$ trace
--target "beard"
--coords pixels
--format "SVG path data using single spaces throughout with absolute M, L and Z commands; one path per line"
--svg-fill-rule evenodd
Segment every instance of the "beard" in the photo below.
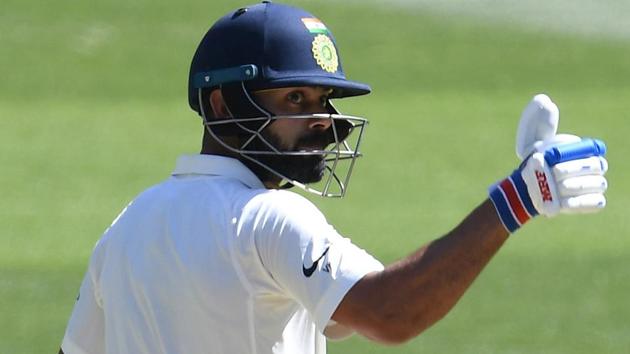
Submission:
M 325 155 L 265 155 L 247 154 L 246 152 L 242 153 L 265 165 L 270 169 L 287 178 L 305 184 L 318 182 L 323 179 L 326 167 Z M 291 151 L 295 152 L 300 151 L 299 146 L 317 146 L 323 149 L 329 144 L 329 138 L 327 132 L 312 132 L 300 138 L 296 144 L 296 148 Z M 241 160 L 262 182 L 273 181 L 283 178 L 261 166 L 257 163 L 245 158 Z M 279 137 L 265 129 L 261 134 L 266 141 L 280 151 L 288 151 L 282 147 Z M 259 138 L 255 138 L 252 142 L 247 145 L 246 150 L 255 151 L 273 151 Z

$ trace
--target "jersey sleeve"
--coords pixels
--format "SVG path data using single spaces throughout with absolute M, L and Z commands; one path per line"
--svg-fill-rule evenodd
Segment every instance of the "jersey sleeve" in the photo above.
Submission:
M 95 268 L 96 249 L 93 254 L 89 269 L 83 279 L 77 299 L 65 332 L 61 347 L 65 354 L 105 354 L 104 317 L 102 305 L 95 280 Z
M 342 237 L 327 221 L 321 212 L 310 202 L 297 194 L 285 191 L 275 191 L 271 200 L 261 203 L 255 218 L 255 241 L 257 250 L 264 267 L 285 292 L 309 311 L 318 329 L 323 332 L 337 307 L 345 295 L 355 283 L 368 273 L 383 270 L 383 265 L 368 253 L 355 245 L 347 238 Z

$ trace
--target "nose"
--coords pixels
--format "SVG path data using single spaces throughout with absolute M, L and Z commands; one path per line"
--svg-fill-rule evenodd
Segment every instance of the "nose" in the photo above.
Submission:
M 310 118 L 309 120 L 308 127 L 311 129 L 319 130 L 324 131 L 328 129 L 332 124 L 332 118 L 329 116 L 321 118 Z

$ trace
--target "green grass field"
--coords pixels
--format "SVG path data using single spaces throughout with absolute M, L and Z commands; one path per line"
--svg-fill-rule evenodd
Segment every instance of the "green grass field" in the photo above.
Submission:
M 373 95 L 337 103 L 345 113 L 369 117 L 370 121 L 363 147 L 365 155 L 355 170 L 348 197 L 342 200 L 314 199 L 338 229 L 387 263 L 406 255 L 424 243 L 448 231 L 485 198 L 487 186 L 511 171 L 518 164 L 514 152 L 515 130 L 521 110 L 535 93 L 548 92 L 561 109 L 560 131 L 603 138 L 609 146 L 609 206 L 599 215 L 534 220 L 508 242 L 454 310 L 441 322 L 410 343 L 394 348 L 377 345 L 357 337 L 329 345 L 329 353 L 630 353 L 630 254 L 629 181 L 630 41 L 627 37 L 586 36 L 465 16 L 358 2 L 295 1 L 323 19 L 335 34 L 348 77 L 372 84 Z M 93 245 L 124 205 L 143 189 L 167 177 L 178 154 L 198 151 L 201 129 L 199 119 L 188 109 L 185 92 L 189 61 L 200 38 L 213 21 L 238 4 L 226 1 L 127 1 L 87 2 L 72 0 L 36 3 L 4 0 L 0 17 L 0 166 L 0 354 L 53 353 L 57 350 Z

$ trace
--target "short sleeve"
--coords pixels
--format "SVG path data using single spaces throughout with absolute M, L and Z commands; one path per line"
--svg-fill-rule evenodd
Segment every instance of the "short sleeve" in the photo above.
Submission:
M 104 318 L 103 311 L 95 284 L 93 274 L 94 259 L 93 258 L 91 264 L 82 282 L 77 300 L 67 326 L 63 341 L 61 347 L 65 354 L 98 354 L 105 353 Z
M 264 267 L 284 291 L 309 311 L 318 329 L 323 332 L 335 310 L 345 295 L 355 283 L 368 273 L 383 270 L 383 265 L 368 253 L 355 245 L 347 238 L 342 237 L 326 220 L 322 213 L 310 202 L 297 194 L 285 191 L 273 191 L 258 206 L 250 219 L 255 237 L 256 247 Z

